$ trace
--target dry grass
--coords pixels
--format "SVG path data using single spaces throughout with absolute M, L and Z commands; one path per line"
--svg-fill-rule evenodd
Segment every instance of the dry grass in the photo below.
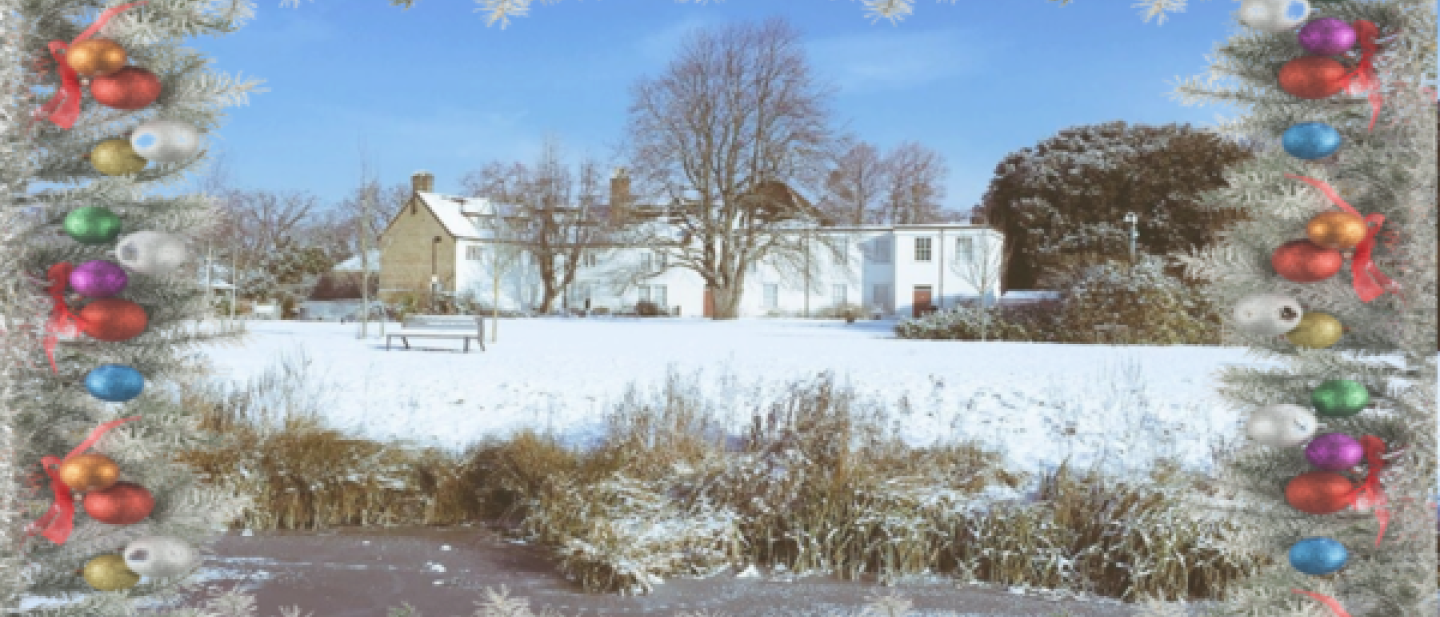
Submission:
M 188 403 L 205 411 L 205 427 L 224 435 L 224 446 L 180 455 L 210 479 L 258 497 L 256 506 L 233 525 L 253 529 L 309 529 L 338 526 L 503 523 L 517 535 L 554 549 L 560 567 L 592 591 L 646 593 L 657 578 L 756 565 L 791 572 L 830 572 L 845 578 L 890 581 L 917 574 L 944 575 L 955 579 L 1085 592 L 1134 601 L 1145 594 L 1169 600 L 1211 600 L 1256 564 L 1209 548 L 1208 540 L 1227 533 L 1222 524 L 1200 524 L 1181 515 L 1177 491 L 1207 490 L 1205 480 L 1168 467 L 1153 470 L 1149 484 L 1126 485 L 1064 466 L 1039 478 L 1034 502 L 995 503 L 986 490 L 1035 486 L 1031 476 L 1003 468 L 1001 456 L 968 442 L 921 449 L 907 445 L 884 428 L 888 404 L 861 400 L 826 375 L 793 386 L 785 396 L 752 414 L 743 427 L 725 427 L 714 402 L 703 398 L 695 381 L 672 375 L 660 393 L 647 397 L 632 392 L 611 409 L 607 439 L 586 451 L 564 446 L 551 436 L 529 431 L 476 444 L 460 455 L 350 438 L 320 422 L 322 396 L 307 390 L 304 368 L 286 365 L 231 393 L 202 388 L 183 393 Z M 477 615 L 530 615 L 480 610 Z

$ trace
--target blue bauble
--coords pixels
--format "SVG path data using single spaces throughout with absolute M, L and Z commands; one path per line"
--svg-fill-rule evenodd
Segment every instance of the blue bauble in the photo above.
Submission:
M 144 385 L 144 378 L 138 371 L 128 366 L 111 364 L 106 364 L 97 367 L 88 373 L 85 379 L 85 385 L 88 391 L 95 397 L 108 402 L 124 402 L 133 399 L 142 392 Z
M 1290 564 L 1297 570 L 1303 573 L 1313 575 L 1323 575 L 1332 573 L 1342 568 L 1348 560 L 1348 553 L 1345 547 L 1339 542 L 1330 538 L 1322 537 L 1309 537 L 1301 540 L 1291 547 L 1289 554 Z
M 1339 132 L 1329 125 L 1322 122 L 1304 122 L 1292 126 L 1283 133 L 1282 142 L 1285 151 L 1293 157 L 1308 160 L 1324 158 L 1334 154 L 1343 141 Z

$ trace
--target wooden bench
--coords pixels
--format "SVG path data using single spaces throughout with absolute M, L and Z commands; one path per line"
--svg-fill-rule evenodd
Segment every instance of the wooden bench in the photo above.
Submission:
M 400 338 L 405 348 L 409 350 L 408 338 L 455 338 L 462 339 L 464 343 L 464 352 L 468 353 L 469 343 L 472 339 L 478 343 L 482 351 L 486 350 L 483 341 L 483 316 L 477 315 L 470 316 L 462 315 L 411 315 L 404 319 L 402 329 L 386 333 L 386 351 L 390 349 L 391 338 Z

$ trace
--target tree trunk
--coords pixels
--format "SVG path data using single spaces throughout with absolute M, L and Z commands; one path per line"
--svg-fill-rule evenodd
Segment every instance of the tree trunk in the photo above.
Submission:
M 738 308 L 742 296 L 739 286 L 716 286 L 713 290 L 713 320 L 728 320 L 738 318 Z
M 493 283 L 492 294 L 492 315 L 491 342 L 494 343 L 498 340 L 498 308 L 500 284 L 500 270 L 497 265 L 493 270 L 492 283 Z

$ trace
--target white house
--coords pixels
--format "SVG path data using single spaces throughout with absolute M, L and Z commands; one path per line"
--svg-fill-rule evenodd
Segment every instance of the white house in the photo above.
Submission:
M 814 278 L 789 273 L 762 259 L 747 275 L 739 316 L 819 316 L 843 307 L 858 307 L 863 314 L 914 316 L 931 309 L 979 299 L 985 286 L 991 299 L 1000 296 L 999 265 L 1004 236 L 994 229 L 972 224 L 933 224 L 929 225 L 796 227 L 790 232 L 814 247 Z M 495 207 L 485 198 L 461 198 L 418 190 L 433 187 L 431 176 L 417 174 L 415 202 L 398 216 L 424 218 L 414 226 L 425 230 L 417 233 L 394 233 L 393 247 L 409 236 L 424 237 L 404 244 L 417 263 L 429 257 L 430 278 L 439 295 L 471 299 L 485 306 L 496 302 L 502 310 L 534 310 L 541 295 L 534 260 L 524 254 L 494 276 L 496 260 L 513 247 L 496 241 L 492 228 Z M 674 256 L 644 248 L 620 246 L 586 252 L 575 279 L 563 295 L 558 308 L 603 308 L 615 312 L 631 310 L 645 300 L 684 316 L 709 316 L 711 305 L 702 279 L 693 270 L 677 265 Z M 620 281 L 615 273 L 638 268 L 655 273 L 641 280 Z M 837 244 L 843 257 L 837 260 L 822 242 Z M 382 256 L 382 279 L 387 274 Z

